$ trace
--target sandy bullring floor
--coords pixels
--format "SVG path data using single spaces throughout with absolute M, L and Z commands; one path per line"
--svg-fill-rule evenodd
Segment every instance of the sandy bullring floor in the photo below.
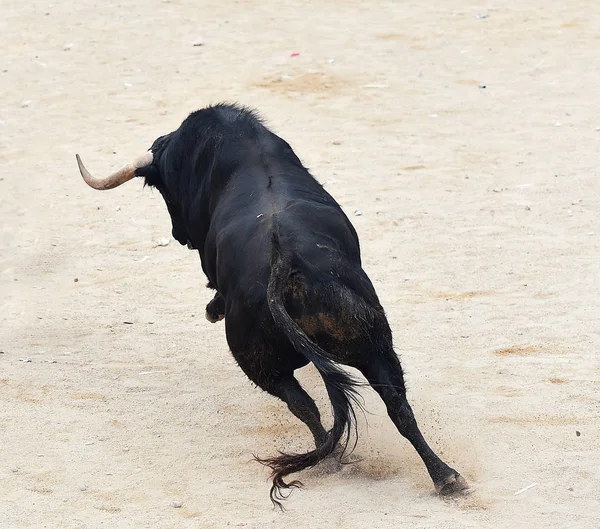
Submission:
M 599 154 L 600 10 L 597 2 L 515 1 L 477 4 L 461 1 L 409 2 L 245 2 L 125 1 L 119 2 L 2 1 L 0 75 L 0 528 L 296 528 L 599 528 L 600 254 Z M 149 147 L 154 138 L 176 128 L 189 111 L 225 99 L 257 107 L 274 130 L 290 142 L 302 160 L 342 205 L 361 236 L 364 264 L 387 311 L 407 374 L 411 400 L 425 435 L 440 454 L 473 484 L 473 494 L 446 502 L 436 497 L 418 456 L 393 427 L 375 393 L 365 390 L 369 428 L 363 422 L 356 454 L 363 460 L 331 475 L 315 469 L 301 475 L 306 487 L 291 496 L 284 514 L 271 510 L 266 471 L 250 457 L 310 447 L 310 435 L 278 401 L 254 389 L 229 357 L 222 324 L 210 325 L 202 314 L 210 296 L 196 256 L 170 239 L 170 220 L 160 196 L 135 181 L 108 193 L 95 192 L 82 183 L 73 156 L 79 152 L 92 172 L 103 173 L 123 165 Z M 306 368 L 300 378 L 325 411 L 327 406 L 316 372 Z

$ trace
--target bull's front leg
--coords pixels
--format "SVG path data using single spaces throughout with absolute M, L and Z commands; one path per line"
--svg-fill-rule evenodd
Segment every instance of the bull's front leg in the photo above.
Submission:
M 207 320 L 212 323 L 215 323 L 222 320 L 225 314 L 225 300 L 222 295 L 218 292 L 216 292 L 214 298 L 207 304 L 206 309 L 205 315 Z

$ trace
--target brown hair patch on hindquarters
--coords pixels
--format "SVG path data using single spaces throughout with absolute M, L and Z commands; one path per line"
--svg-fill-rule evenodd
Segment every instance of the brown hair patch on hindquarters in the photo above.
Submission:
M 319 336 L 327 335 L 341 342 L 347 342 L 360 336 L 365 331 L 364 318 L 359 317 L 363 305 L 354 299 L 355 295 L 342 286 L 327 294 L 313 291 L 309 293 L 308 287 L 302 275 L 291 275 L 285 294 L 290 309 L 290 314 L 294 320 L 312 340 Z
M 346 341 L 356 337 L 360 332 L 356 322 L 344 321 L 335 314 L 323 312 L 303 315 L 295 320 L 299 326 L 305 331 L 308 336 L 313 337 L 322 334 L 327 334 L 340 341 Z

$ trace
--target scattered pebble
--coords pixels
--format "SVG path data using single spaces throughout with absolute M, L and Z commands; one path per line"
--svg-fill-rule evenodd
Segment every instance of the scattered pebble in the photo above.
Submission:
M 531 207 L 527 205 L 525 207 L 526 212 L 527 211 L 531 211 Z
M 133 325 L 133 322 L 131 321 L 123 321 L 123 324 L 132 325 Z
M 12 467 L 11 470 L 11 472 L 16 473 L 20 470 L 16 467 Z
M 126 88 L 127 89 L 132 87 L 133 85 L 131 83 L 125 82 L 124 84 L 124 88 Z
M 149 256 L 145 256 L 141 258 L 134 258 L 134 261 L 137 262 L 143 262 L 149 259 Z
M 53 364 L 57 363 L 57 360 L 53 359 L 49 359 L 48 361 L 47 359 L 47 363 L 51 363 Z
M 76 277 L 72 280 L 76 283 L 79 281 L 77 277 Z
M 83 485 L 79 487 L 79 490 L 83 492 L 85 492 L 87 489 L 88 488 L 84 485 Z
M 484 84 L 480 84 L 479 83 L 478 88 L 483 89 L 487 88 L 486 87 L 486 85 Z
M 581 436 L 581 432 L 579 431 L 577 431 L 575 432 L 577 437 Z
M 121 209 L 120 205 L 119 207 L 118 205 L 115 209 L 116 211 L 120 211 Z
M 337 140 L 334 140 L 333 139 L 332 144 L 337 146 L 341 145 L 341 141 Z
M 202 39 L 198 39 L 192 43 L 194 47 L 199 47 L 204 45 L 204 43 Z
M 255 217 L 258 219 L 264 216 L 264 214 L 262 213 L 259 214 Z
M 32 102 L 32 100 L 26 100 L 22 102 L 21 105 L 22 108 L 27 108 Z
M 161 238 L 163 239 L 159 239 L 156 244 L 155 247 L 165 247 L 169 245 L 170 241 L 170 239 L 166 238 Z
M 362 212 L 358 209 L 357 208 L 354 212 L 354 215 L 357 216 L 362 216 Z
M 63 50 L 66 51 L 68 51 L 72 49 L 73 45 L 73 43 L 68 43 L 63 46 Z
M 487 14 L 481 13 L 474 15 L 474 18 L 479 19 L 485 19 L 489 17 L 489 15 Z
M 29 363 L 33 361 L 32 360 L 30 357 L 24 357 L 26 358 L 21 358 L 18 360 L 25 363 Z
M 170 503 L 170 505 L 171 507 L 176 508 L 181 508 L 183 504 L 183 502 L 178 500 L 175 500 Z

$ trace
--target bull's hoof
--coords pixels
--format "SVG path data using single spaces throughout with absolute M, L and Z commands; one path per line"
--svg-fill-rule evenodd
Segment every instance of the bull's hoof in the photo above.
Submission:
M 442 496 L 447 496 L 462 492 L 468 490 L 469 486 L 467 482 L 461 475 L 456 472 L 454 472 L 444 479 L 440 481 L 435 483 L 435 487 L 438 494 Z
M 205 313 L 205 316 L 208 321 L 212 323 L 215 323 L 224 319 L 224 314 L 214 313 L 212 313 L 207 310 Z
M 215 323 L 224 319 L 225 313 L 225 301 L 223 297 L 217 292 L 212 300 L 207 304 L 206 309 L 205 315 L 207 320 L 212 323 Z

